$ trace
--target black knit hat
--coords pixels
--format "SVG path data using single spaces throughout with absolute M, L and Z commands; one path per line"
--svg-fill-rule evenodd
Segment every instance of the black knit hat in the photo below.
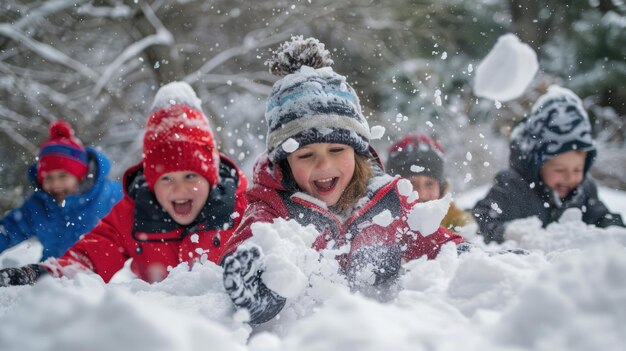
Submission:
M 417 133 L 413 133 L 407 135 L 390 148 L 389 155 L 386 166 L 387 173 L 394 175 L 399 175 L 405 178 L 409 178 L 413 176 L 420 175 L 430 176 L 438 182 L 442 192 L 445 184 L 444 171 L 444 152 L 440 145 L 434 140 L 422 134 Z
M 267 62 L 272 73 L 283 77 L 274 84 L 267 101 L 265 116 L 268 125 L 267 146 L 270 159 L 274 162 L 278 162 L 286 158 L 290 153 L 303 146 L 314 143 L 337 143 L 352 146 L 357 154 L 365 154 L 369 147 L 370 132 L 368 123 L 362 113 L 357 94 L 347 82 L 345 77 L 334 72 L 330 66 L 333 62 L 323 44 L 314 38 L 303 39 L 302 36 L 295 36 L 281 46 Z

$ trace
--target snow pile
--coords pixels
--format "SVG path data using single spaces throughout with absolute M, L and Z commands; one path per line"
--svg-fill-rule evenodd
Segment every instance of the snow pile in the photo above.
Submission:
M 325 250 L 322 255 L 312 248 L 312 243 L 319 234 L 312 225 L 304 227 L 294 220 L 275 219 L 274 223 L 254 223 L 251 228 L 254 235 L 248 241 L 260 247 L 264 255 L 266 271 L 261 276 L 266 286 L 289 300 L 280 315 L 283 320 L 294 320 L 310 313 L 322 301 L 342 290 L 347 290 L 347 281 L 338 273 L 339 265 L 335 257 L 349 248 L 343 247 L 335 247 L 329 242 L 329 249 Z
M 190 272 L 185 264 L 174 268 L 167 279 L 159 283 L 148 284 L 127 274 L 118 274 L 116 283 L 105 284 L 94 274 L 80 274 L 74 279 L 54 279 L 49 277 L 32 286 L 0 288 L 0 350 L 111 350 L 115 349 L 152 350 L 242 350 L 262 351 L 295 350 L 306 351 L 347 349 L 354 350 L 517 350 L 622 350 L 626 340 L 623 327 L 626 323 L 626 228 L 600 229 L 584 225 L 576 212 L 568 212 L 559 222 L 544 228 L 522 222 L 510 224 L 509 231 L 517 228 L 518 236 L 506 244 L 531 248 L 529 256 L 502 252 L 502 246 L 484 245 L 474 239 L 476 248 L 458 257 L 454 244 L 445 244 L 436 260 L 419 259 L 404 264 L 400 291 L 394 300 L 383 303 L 350 292 L 344 279 L 337 274 L 338 265 L 334 258 L 343 248 L 330 249 L 320 254 L 310 248 L 318 233 L 313 228 L 282 220 L 253 226 L 253 242 L 260 246 L 267 258 L 266 272 L 262 277 L 268 286 L 288 296 L 286 307 L 272 322 L 253 328 L 241 321 L 222 285 L 222 268 L 211 263 L 195 265 Z M 383 210 L 375 221 L 382 224 L 390 219 Z
M 512 100 L 520 96 L 525 90 L 534 77 L 538 69 L 538 63 L 536 54 L 531 47 L 523 43 L 514 34 L 507 34 L 500 37 L 493 48 L 477 67 L 473 90 L 476 96 L 483 97 L 498 101 L 507 101 Z
M 527 249 L 541 250 L 545 252 L 549 252 L 559 250 L 579 248 L 584 248 L 596 243 L 609 242 L 614 241 L 616 245 L 622 246 L 626 246 L 626 233 L 623 228 L 615 227 L 610 227 L 606 229 L 601 229 L 587 224 L 582 221 L 582 214 L 580 210 L 576 208 L 572 208 L 565 211 L 558 222 L 551 223 L 544 230 L 540 220 L 536 217 L 531 217 L 512 221 L 507 227 L 505 233 L 505 239 L 517 242 L 518 246 Z
M 626 250 L 624 246 L 617 246 L 604 243 L 584 250 L 571 250 L 554 257 L 553 263 L 525 288 L 514 303 L 504 311 L 500 322 L 493 332 L 494 339 L 499 342 L 533 350 L 623 350 L 625 339 L 624 327 L 626 323 Z
M 28 293 L 17 305 L 1 318 L 0 340 L 3 350 L 152 350 L 197 350 L 201 349 L 226 350 L 245 350 L 244 346 L 234 338 L 230 331 L 218 323 L 213 322 L 195 313 L 180 313 L 177 308 L 166 308 L 116 286 L 106 286 L 97 275 L 80 274 L 74 280 L 46 278 L 33 287 L 6 288 L 7 293 L 18 289 Z

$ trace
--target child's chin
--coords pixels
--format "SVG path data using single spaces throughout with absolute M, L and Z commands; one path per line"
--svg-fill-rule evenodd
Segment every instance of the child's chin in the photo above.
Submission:
M 179 224 L 180 225 L 187 225 L 193 222 L 193 218 L 189 218 L 191 217 L 187 215 L 174 215 L 176 216 L 172 216 L 175 222 Z

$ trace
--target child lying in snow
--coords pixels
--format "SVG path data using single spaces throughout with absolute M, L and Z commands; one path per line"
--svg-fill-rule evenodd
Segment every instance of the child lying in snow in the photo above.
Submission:
M 268 125 L 267 152 L 260 156 L 255 167 L 254 186 L 247 194 L 249 204 L 240 227 L 227 243 L 227 254 L 223 259 L 225 287 L 235 305 L 250 311 L 250 323 L 257 324 L 271 320 L 283 307 L 286 299 L 266 287 L 261 278 L 264 269 L 263 254 L 257 246 L 243 245 L 252 235 L 251 225 L 256 222 L 271 222 L 276 218 L 294 219 L 303 224 L 313 224 L 320 234 L 312 245 L 321 252 L 326 249 L 345 249 L 345 253 L 337 257 L 343 272 L 356 290 L 369 285 L 379 286 L 396 279 L 403 260 L 411 260 L 425 255 L 434 259 L 442 245 L 448 242 L 460 243 L 463 238 L 435 225 L 433 232 L 422 233 L 412 228 L 408 220 L 416 200 L 411 198 L 412 191 L 402 191 L 400 177 L 394 178 L 384 173 L 375 151 L 369 145 L 370 129 L 361 111 L 358 97 L 345 78 L 332 70 L 328 51 L 314 38 L 293 37 L 291 42 L 285 43 L 269 62 L 272 73 L 284 77 L 275 83 L 267 102 L 266 117 Z M 389 212 L 388 221 L 373 219 L 385 211 Z
M 190 86 L 185 83 L 175 82 L 164 86 L 157 92 L 151 114 L 147 121 L 143 147 L 143 161 L 126 172 L 124 178 L 125 196 L 93 230 L 75 244 L 57 261 L 48 261 L 40 265 L 30 265 L 19 268 L 9 268 L 0 271 L 0 286 L 32 284 L 48 268 L 55 276 L 76 272 L 71 267 L 95 272 L 108 282 L 115 273 L 121 269 L 127 259 L 132 258 L 131 270 L 140 278 L 149 282 L 160 281 L 168 275 L 168 269 L 184 262 L 192 263 L 197 260 L 207 260 L 215 262 L 222 256 L 224 245 L 240 222 L 245 206 L 244 194 L 247 184 L 246 178 L 232 162 L 218 153 L 209 123 L 201 109 L 200 101 Z
M 613 225 L 624 226 L 620 216 L 609 212 L 605 205 L 598 199 L 596 184 L 587 174 L 595 159 L 596 153 L 590 122 L 579 97 L 569 90 L 558 86 L 551 86 L 546 94 L 540 97 L 532 109 L 531 115 L 520 123 L 513 131 L 510 147 L 510 167 L 496 175 L 495 183 L 485 198 L 477 202 L 473 211 L 485 242 L 495 241 L 500 243 L 505 240 L 506 226 L 513 220 L 536 216 L 542 221 L 544 227 L 559 219 L 567 208 L 580 208 L 583 213 L 582 220 L 586 223 L 602 227 Z

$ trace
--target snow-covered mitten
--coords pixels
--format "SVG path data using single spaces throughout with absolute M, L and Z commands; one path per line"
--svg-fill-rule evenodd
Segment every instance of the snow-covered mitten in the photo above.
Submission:
M 262 281 L 261 276 L 265 269 L 263 256 L 259 247 L 254 245 L 244 248 L 240 247 L 231 255 L 224 260 L 224 267 L 223 282 L 226 290 L 234 304 L 239 308 L 244 308 L 249 311 L 251 324 L 260 324 L 268 321 L 278 314 L 285 305 L 286 299 L 268 288 Z
M 514 249 L 506 249 L 497 251 L 491 254 L 494 255 L 500 255 L 504 254 L 511 253 L 519 255 L 529 255 L 530 253 L 529 251 L 521 248 L 518 248 Z
M 456 247 L 458 256 L 459 255 L 469 252 L 473 249 L 473 245 L 468 242 L 464 242 L 466 241 L 459 243 Z
M 38 264 L 29 264 L 24 266 L 11 268 L 0 269 L 0 287 L 4 287 L 22 285 L 27 285 L 34 284 L 37 280 L 41 276 L 49 272 L 42 266 Z
M 400 247 L 397 243 L 393 245 L 381 245 L 365 246 L 358 249 L 352 253 L 350 262 L 347 271 L 348 279 L 353 287 L 361 286 L 367 284 L 377 286 L 395 279 L 399 274 L 401 267 L 401 261 L 402 257 Z

